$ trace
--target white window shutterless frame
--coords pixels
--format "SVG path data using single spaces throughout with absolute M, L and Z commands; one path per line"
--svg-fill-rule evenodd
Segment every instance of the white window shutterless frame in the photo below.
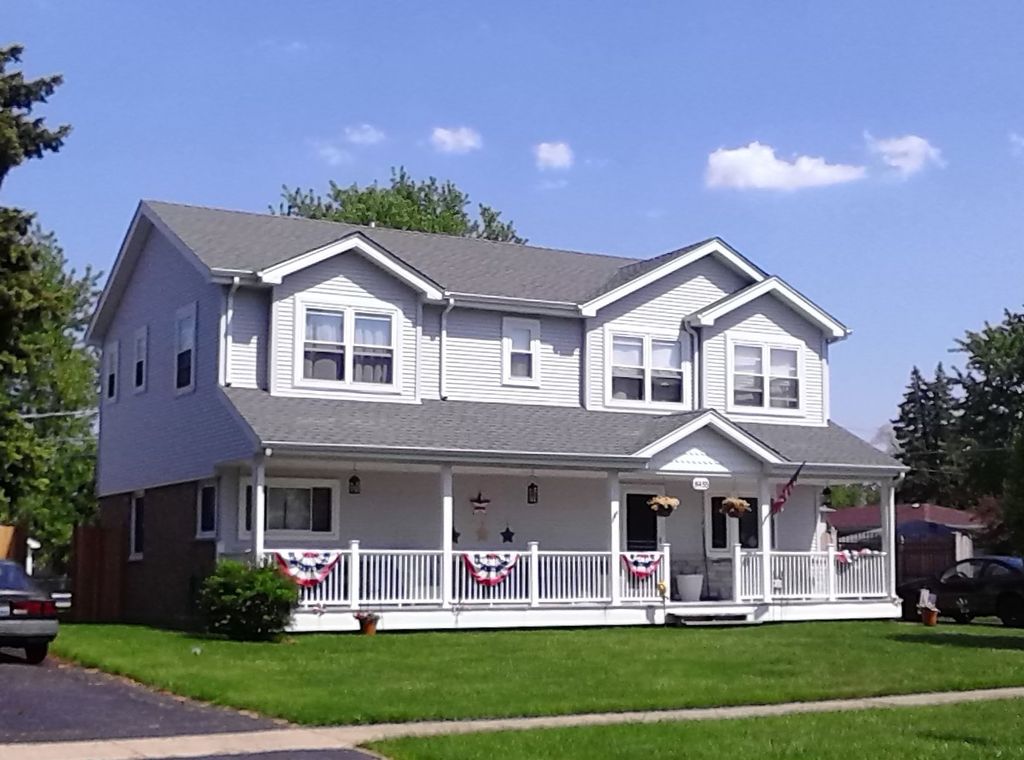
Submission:
M 727 409 L 737 413 L 762 413 L 774 415 L 798 415 L 803 413 L 803 385 L 804 347 L 801 341 L 776 339 L 766 340 L 751 336 L 730 336 L 727 342 Z
M 540 320 L 514 317 L 504 317 L 502 321 L 502 376 L 504 384 L 540 387 Z
M 606 341 L 608 356 L 606 371 L 607 384 L 606 403 L 616 405 L 678 410 L 688 408 L 686 372 L 688 356 L 682 339 L 617 331 L 610 334 Z
M 309 538 L 337 539 L 339 535 L 340 507 L 340 482 L 335 480 L 300 478 L 268 478 L 266 482 L 265 515 L 265 527 L 268 537 L 301 539 Z M 251 537 L 253 500 L 251 480 L 243 477 L 239 484 L 238 525 L 239 539 Z
M 191 392 L 195 389 L 196 371 L 196 337 L 197 305 L 195 301 L 180 308 L 176 311 L 174 337 L 175 342 L 173 366 L 174 370 L 174 383 L 175 393 L 179 395 Z
M 116 402 L 118 396 L 120 379 L 119 372 L 119 341 L 114 340 L 107 344 L 104 350 L 103 357 L 104 370 L 102 377 L 102 396 L 106 404 Z
M 133 345 L 132 382 L 134 393 L 141 393 L 146 391 L 148 370 L 148 326 L 144 325 L 136 330 Z

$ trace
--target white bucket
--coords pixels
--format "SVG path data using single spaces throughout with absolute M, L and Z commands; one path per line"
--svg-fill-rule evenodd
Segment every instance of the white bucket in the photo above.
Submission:
M 680 574 L 676 576 L 676 585 L 681 601 L 688 602 L 700 601 L 704 578 L 703 574 Z

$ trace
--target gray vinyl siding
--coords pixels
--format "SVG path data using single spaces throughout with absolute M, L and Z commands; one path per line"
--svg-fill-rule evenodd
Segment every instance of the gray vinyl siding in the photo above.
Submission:
M 440 328 L 442 308 L 432 306 L 424 306 L 422 314 L 422 330 L 419 362 L 420 366 L 419 387 L 421 397 L 427 399 L 440 399 Z
M 158 231 L 150 231 L 103 343 L 120 342 L 117 400 L 101 403 L 98 463 L 98 492 L 102 496 L 212 476 L 216 462 L 251 455 L 253 446 L 242 423 L 236 418 L 219 386 L 219 339 L 225 294 L 224 287 L 210 283 L 193 264 Z M 175 312 L 192 301 L 197 303 L 194 392 L 177 395 L 174 384 L 175 348 Z M 135 393 L 133 389 L 134 358 L 133 339 L 137 328 L 148 326 L 147 382 L 145 392 Z
M 547 316 L 507 315 L 494 311 L 455 308 L 448 314 L 445 375 L 447 399 L 563 406 L 578 406 L 580 402 L 580 379 L 581 333 L 580 320 Z M 535 319 L 540 323 L 539 387 L 503 385 L 502 324 L 504 316 Z
M 765 295 L 751 302 L 722 318 L 712 328 L 705 328 L 703 345 L 705 405 L 719 410 L 738 421 L 822 425 L 827 422 L 825 408 L 825 374 L 822 361 L 823 337 L 819 329 L 773 296 Z M 803 345 L 801 375 L 802 416 L 774 416 L 768 412 L 732 413 L 727 410 L 728 377 L 727 363 L 728 333 L 764 337 L 766 342 L 778 337 L 798 339 Z
M 683 342 L 685 362 L 689 339 L 681 327 L 683 317 L 749 284 L 745 278 L 712 256 L 707 256 L 649 285 L 602 309 L 595 318 L 587 321 L 587 353 L 586 406 L 595 409 L 605 406 L 605 391 L 606 369 L 605 346 L 606 334 L 619 330 L 677 337 Z M 692 388 L 692 377 L 687 377 L 686 388 Z
M 274 290 L 272 299 L 271 362 L 271 390 L 275 395 L 316 396 L 339 398 L 363 398 L 375 401 L 416 401 L 416 327 L 418 298 L 411 289 L 357 253 L 349 251 L 287 276 Z M 396 348 L 396 394 L 385 394 L 346 388 L 307 388 L 295 382 L 296 360 L 296 342 L 302 338 L 301 325 L 296 324 L 296 295 L 300 298 L 325 298 L 356 307 L 397 309 L 399 344 Z
M 235 292 L 233 299 L 233 313 L 230 325 L 231 343 L 229 369 L 227 380 L 231 386 L 266 389 L 268 360 L 267 354 L 270 307 L 270 293 L 269 289 L 241 288 Z

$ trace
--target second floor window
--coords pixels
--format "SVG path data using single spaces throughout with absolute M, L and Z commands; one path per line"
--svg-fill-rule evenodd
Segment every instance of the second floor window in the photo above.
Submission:
M 733 349 L 732 405 L 739 407 L 764 408 L 778 410 L 798 410 L 800 406 L 800 391 L 799 350 L 795 347 L 735 343 Z
M 306 380 L 345 383 L 392 385 L 394 381 L 395 346 L 393 315 L 353 309 L 310 307 L 305 309 L 302 349 L 302 378 Z
M 134 344 L 133 383 L 135 392 L 141 392 L 145 390 L 146 384 L 147 367 L 148 345 L 148 328 L 144 326 L 136 330 Z
M 178 310 L 176 314 L 175 325 L 175 388 L 178 393 L 184 393 L 194 389 L 195 381 L 196 304 L 192 303 Z
M 681 343 L 677 340 L 650 338 L 642 336 L 614 335 L 612 339 L 611 382 L 611 399 L 618 401 L 631 401 L 676 404 L 684 402 L 684 388 Z
M 104 353 L 103 396 L 109 403 L 117 400 L 118 388 L 119 341 L 114 341 L 106 346 Z
M 513 317 L 505 317 L 502 322 L 503 381 L 507 384 L 537 385 L 539 381 L 539 368 L 540 323 L 538 320 Z

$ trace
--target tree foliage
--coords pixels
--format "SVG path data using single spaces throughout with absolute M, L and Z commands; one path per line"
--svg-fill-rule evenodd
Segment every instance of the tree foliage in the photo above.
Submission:
M 1016 553 L 1024 555 L 1024 426 L 1020 426 L 1014 437 L 1012 448 L 1007 457 L 1008 463 L 1001 505 L 1002 524 L 1008 542 Z
M 413 180 L 404 168 L 393 169 L 389 185 L 381 188 L 377 183 L 361 188 L 356 183 L 344 188 L 331 180 L 326 197 L 311 190 L 282 188 L 281 201 L 276 211 L 280 214 L 366 225 L 478 238 L 502 242 L 525 243 L 526 239 L 518 235 L 511 221 L 502 221 L 500 212 L 483 204 L 478 205 L 478 218 L 473 219 L 467 210 L 470 205 L 470 197 L 450 181 L 440 182 L 434 177 L 421 181 Z
M 960 498 L 955 459 L 958 435 L 956 403 L 953 394 L 951 381 L 941 363 L 936 367 L 934 379 L 928 381 L 916 366 L 912 370 L 910 380 L 899 408 L 899 416 L 893 422 L 893 430 L 899 459 L 910 468 L 900 488 L 900 500 L 906 502 L 928 502 L 946 505 L 959 504 Z
M 59 562 L 64 556 L 73 523 L 91 510 L 94 443 L 90 418 L 79 413 L 95 406 L 94 356 L 81 344 L 82 333 L 96 294 L 97 277 L 90 270 L 79 276 L 70 269 L 54 237 L 35 226 L 33 214 L 21 209 L 0 206 L 0 486 L 0 520 L 19 524 L 44 543 L 44 558 Z M 51 130 L 32 110 L 51 96 L 62 80 L 58 75 L 27 81 L 21 71 L 8 71 L 12 64 L 19 63 L 23 48 L 14 45 L 0 50 L 0 185 L 15 166 L 59 149 L 70 130 L 66 125 Z

